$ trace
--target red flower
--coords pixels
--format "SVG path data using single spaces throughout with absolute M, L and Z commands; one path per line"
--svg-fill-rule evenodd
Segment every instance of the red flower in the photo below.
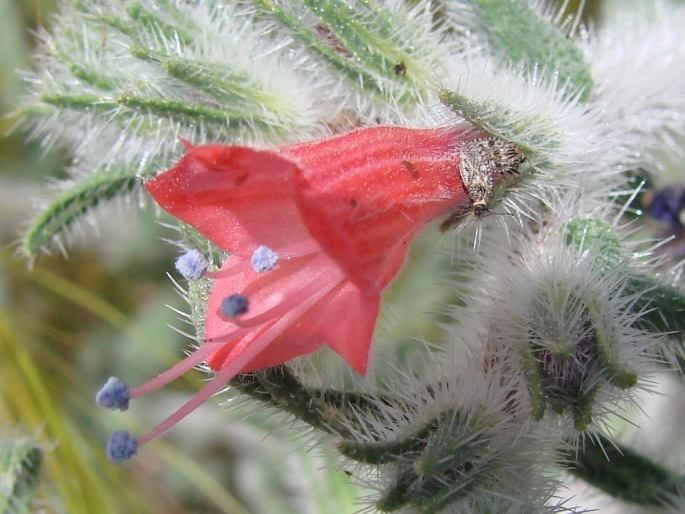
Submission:
M 129 399 L 157 389 L 203 361 L 218 375 L 182 408 L 139 441 L 119 432 L 110 444 L 110 459 L 120 461 L 135 453 L 135 447 L 163 432 L 224 386 L 237 373 L 276 365 L 317 350 L 325 343 L 344 358 L 359 374 L 365 374 L 370 342 L 379 307 L 380 293 L 401 268 L 409 244 L 420 227 L 434 218 L 471 204 L 458 170 L 460 145 L 480 135 L 467 127 L 422 130 L 393 127 L 375 127 L 356 131 L 336 137 L 268 150 L 222 145 L 193 146 L 186 143 L 187 153 L 174 168 L 147 182 L 146 188 L 163 209 L 194 228 L 230 254 L 219 271 L 205 274 L 215 281 L 208 303 L 203 346 L 171 369 L 137 390 L 121 392 L 122 383 L 107 386 L 99 393 L 98 403 L 113 408 L 124 408 Z

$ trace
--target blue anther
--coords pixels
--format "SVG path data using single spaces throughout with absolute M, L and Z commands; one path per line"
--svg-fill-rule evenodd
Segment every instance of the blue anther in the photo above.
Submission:
M 247 297 L 241 294 L 232 294 L 221 301 L 220 311 L 223 317 L 233 318 L 248 311 L 249 307 L 249 302 Z
M 203 276 L 208 267 L 208 261 L 200 251 L 196 249 L 193 249 L 178 257 L 175 263 L 175 267 L 184 278 L 188 280 L 197 280 Z
M 257 248 L 252 255 L 251 262 L 255 272 L 260 273 L 272 270 L 278 262 L 279 258 L 278 254 L 266 246 L 261 245 Z
M 129 389 L 123 381 L 116 377 L 110 377 L 107 381 L 97 393 L 95 398 L 97 405 L 114 410 L 120 410 L 124 411 L 128 409 L 130 396 L 129 393 Z
M 137 453 L 138 443 L 138 439 L 134 437 L 126 430 L 122 430 L 113 433 L 110 437 L 106 451 L 108 459 L 113 463 L 118 464 L 128 459 Z

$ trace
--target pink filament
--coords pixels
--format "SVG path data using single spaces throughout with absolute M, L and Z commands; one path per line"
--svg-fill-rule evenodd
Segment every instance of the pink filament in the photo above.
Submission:
M 229 268 L 211 272 L 207 272 L 203 275 L 207 278 L 213 279 L 217 279 L 226 278 L 248 270 L 252 268 L 251 262 L 248 260 L 242 260 L 235 265 Z M 231 259 L 240 258 L 236 255 L 232 255 L 227 258 L 227 261 Z
M 302 299 L 315 293 L 320 286 L 319 279 L 330 273 L 329 269 L 326 270 L 305 286 L 294 293 L 288 295 L 280 302 L 276 306 L 250 318 L 236 317 L 228 318 L 233 324 L 241 328 L 253 328 L 284 315 L 302 302 Z
M 164 386 L 193 368 L 201 364 L 206 358 L 210 354 L 217 350 L 215 346 L 205 344 L 197 349 L 180 362 L 146 383 L 134 389 L 130 393 L 130 398 L 138 397 L 154 391 Z M 228 340 L 232 340 L 243 335 L 249 331 L 242 329 L 238 329 L 221 338 L 231 336 Z
M 313 239 L 307 239 L 278 250 L 277 252 L 281 258 L 292 258 L 305 256 L 322 251 L 321 246 Z
M 139 438 L 139 444 L 143 444 L 158 436 L 173 426 L 197 408 L 209 398 L 220 391 L 230 379 L 238 373 L 260 353 L 266 349 L 286 328 L 310 309 L 344 279 L 342 272 L 322 274 L 306 287 L 317 285 L 317 292 L 306 298 L 288 314 L 266 330 L 261 336 L 246 347 L 238 343 L 230 353 L 227 359 L 229 364 L 220 371 L 213 379 L 185 404 L 151 431 Z

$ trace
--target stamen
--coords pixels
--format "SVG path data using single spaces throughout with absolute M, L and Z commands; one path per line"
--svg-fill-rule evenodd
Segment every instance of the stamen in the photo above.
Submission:
M 197 280 L 204 275 L 208 267 L 208 261 L 200 251 L 196 249 L 192 249 L 179 257 L 175 263 L 175 267 L 186 280 Z
M 287 295 L 284 299 L 271 309 L 247 319 L 232 317 L 230 320 L 233 324 L 241 328 L 253 328 L 255 327 L 282 316 L 302 302 L 304 298 L 316 292 L 316 288 L 320 287 L 319 280 L 322 276 L 330 275 L 330 271 L 326 270 L 307 285 L 293 293 Z
M 220 306 L 220 312 L 223 317 L 234 318 L 239 315 L 246 313 L 249 309 L 249 301 L 247 297 L 241 294 L 235 293 L 223 299 Z
M 201 364 L 209 355 L 217 350 L 216 343 L 225 343 L 239 338 L 250 331 L 240 328 L 216 338 L 205 339 L 203 347 L 198 348 L 184 359 L 148 382 L 130 391 L 129 398 L 134 398 L 139 397 L 154 391 L 166 385 L 180 376 Z
M 277 255 L 278 259 L 290 259 L 307 256 L 322 251 L 320 246 L 314 239 L 307 239 L 291 245 L 274 251 L 265 246 L 263 247 Z M 240 261 L 240 256 L 234 255 L 228 257 L 228 259 L 233 259 L 237 261 L 235 265 L 231 267 L 217 271 L 204 273 L 207 278 L 216 279 L 226 278 L 245 271 L 251 268 L 258 272 L 253 261 L 254 256 L 262 245 L 254 252 L 250 262 L 244 259 Z
M 329 272 L 320 275 L 301 291 L 311 291 L 295 308 L 268 329 L 258 338 L 248 343 L 240 340 L 231 351 L 226 359 L 228 363 L 209 383 L 185 404 L 151 431 L 139 438 L 138 443 L 143 444 L 158 436 L 173 426 L 197 408 L 209 398 L 220 391 L 227 383 L 258 355 L 263 351 L 294 322 L 311 308 L 333 289 L 343 281 L 344 277 L 343 272 L 333 273 Z
M 130 392 L 130 398 L 138 397 L 149 393 L 167 384 L 200 364 L 205 360 L 208 355 L 216 351 L 216 347 L 209 345 L 203 345 L 171 368 L 162 373 L 152 380 L 135 389 Z M 245 331 L 235 331 L 232 335 L 239 338 Z
M 97 405 L 110 409 L 124 411 L 128 409 L 130 396 L 129 389 L 123 381 L 116 377 L 110 377 L 107 381 L 97 393 L 95 399 Z
M 262 245 L 257 248 L 253 254 L 251 260 L 252 265 L 255 272 L 260 273 L 272 270 L 278 262 L 279 258 L 278 254 L 266 246 Z
M 113 463 L 118 464 L 128 459 L 137 453 L 137 449 L 139 445 L 139 441 L 126 430 L 123 430 L 112 433 L 108 442 L 106 452 L 108 459 Z

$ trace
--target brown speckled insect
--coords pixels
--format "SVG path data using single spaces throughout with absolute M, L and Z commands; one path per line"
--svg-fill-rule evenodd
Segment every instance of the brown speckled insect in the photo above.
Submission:
M 471 202 L 466 208 L 451 214 L 440 226 L 440 231 L 445 231 L 455 224 L 468 210 L 472 210 L 475 217 L 480 218 L 491 212 L 487 205 L 493 198 L 495 176 L 500 175 L 518 173 L 518 168 L 525 158 L 523 154 L 515 144 L 492 137 L 487 137 L 466 142 L 460 147 L 459 172 L 464 186 Z

